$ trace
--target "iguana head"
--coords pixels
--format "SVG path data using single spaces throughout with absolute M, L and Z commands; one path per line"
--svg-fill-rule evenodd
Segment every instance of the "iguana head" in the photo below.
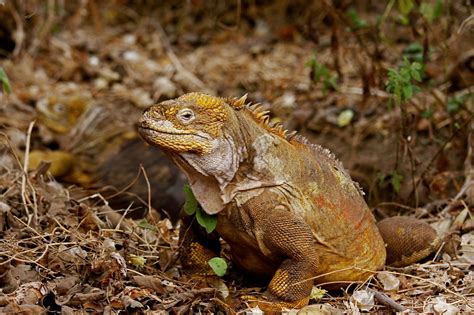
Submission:
M 286 141 L 283 127 L 269 124 L 268 112 L 262 111 L 259 105 L 245 104 L 246 95 L 240 98 L 222 98 L 199 93 L 189 93 L 178 98 L 153 105 L 145 111 L 140 121 L 139 133 L 150 144 L 164 149 L 187 176 L 194 194 L 207 214 L 215 214 L 222 210 L 227 203 L 231 201 L 236 191 L 245 191 L 266 185 L 278 184 L 282 181 L 275 178 L 274 172 L 269 167 L 276 169 L 279 162 L 274 149 L 280 141 Z M 236 180 L 239 176 L 246 179 L 240 182 Z M 253 172 L 249 177 L 248 171 Z
M 174 161 L 178 164 L 188 177 L 192 189 L 204 210 L 209 214 L 215 214 L 223 209 L 223 201 L 220 196 L 227 185 L 234 177 L 239 164 L 240 154 L 237 149 L 239 140 L 234 134 L 240 131 L 231 125 L 237 123 L 233 108 L 237 109 L 243 107 L 246 98 L 232 99 L 221 98 L 199 93 L 188 93 L 176 99 L 166 101 L 152 106 L 145 111 L 140 121 L 139 131 L 142 137 L 150 144 L 161 148 L 170 153 Z
M 175 153 L 190 153 L 205 154 L 210 152 L 215 144 L 215 140 L 221 136 L 223 127 L 229 114 L 226 105 L 226 99 L 221 98 L 199 93 L 188 93 L 176 99 L 166 101 L 152 106 L 145 111 L 140 121 L 139 131 L 143 138 L 151 144 Z

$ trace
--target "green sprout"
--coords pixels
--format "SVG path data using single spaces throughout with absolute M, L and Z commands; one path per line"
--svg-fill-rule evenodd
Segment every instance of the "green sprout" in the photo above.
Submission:
M 323 65 L 317 60 L 316 55 L 313 56 L 305 65 L 311 68 L 311 80 L 315 83 L 322 81 L 323 85 L 323 88 L 325 92 L 329 90 L 337 90 L 337 77 L 333 76 L 327 67 Z
M 2 90 L 9 94 L 12 92 L 11 86 L 7 75 L 3 69 L 3 68 L 0 67 L 0 79 L 1 87 L 2 87 L 0 91 Z
M 188 215 L 195 215 L 198 224 L 205 228 L 205 229 L 208 234 L 212 233 L 215 229 L 217 225 L 217 217 L 212 215 L 207 214 L 201 207 L 197 201 L 191 189 L 187 184 L 183 187 L 186 197 L 184 208 L 184 212 Z
M 397 106 L 401 106 L 401 103 L 411 98 L 419 89 L 415 84 L 414 86 L 414 81 L 418 82 L 422 82 L 423 71 L 423 67 L 421 63 L 417 62 L 410 62 L 407 57 L 404 57 L 403 64 L 399 70 L 393 69 L 388 69 L 388 80 L 386 84 L 386 91 L 392 94 L 392 98 Z

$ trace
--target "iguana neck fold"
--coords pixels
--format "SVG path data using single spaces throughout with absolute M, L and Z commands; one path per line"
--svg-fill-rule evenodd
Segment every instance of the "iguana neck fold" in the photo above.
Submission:
M 227 203 L 233 200 L 236 194 L 246 191 L 281 184 L 269 170 L 266 166 L 266 155 L 271 146 L 276 145 L 281 141 L 287 141 L 276 135 L 266 132 L 264 127 L 252 117 L 253 113 L 244 107 L 243 109 L 236 111 L 229 111 L 226 125 L 222 131 L 222 135 L 213 141 L 213 148 L 206 154 L 184 153 L 179 154 L 179 158 L 174 158 L 176 162 L 187 175 L 194 193 L 206 212 L 213 214 L 221 211 Z M 219 201 L 209 195 L 219 196 Z

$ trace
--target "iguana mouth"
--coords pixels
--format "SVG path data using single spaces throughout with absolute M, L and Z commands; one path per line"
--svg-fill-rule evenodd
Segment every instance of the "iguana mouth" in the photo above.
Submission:
M 204 139 L 205 140 L 209 140 L 207 137 L 198 133 L 190 132 L 179 132 L 166 130 L 148 126 L 141 126 L 137 129 L 139 129 L 139 133 L 145 136 L 158 136 L 159 134 L 173 136 L 193 136 Z
M 192 133 L 182 132 L 174 132 L 167 130 L 160 129 L 156 128 L 152 128 L 147 126 L 140 126 L 139 128 L 139 132 L 142 133 L 158 133 L 172 135 L 196 135 Z

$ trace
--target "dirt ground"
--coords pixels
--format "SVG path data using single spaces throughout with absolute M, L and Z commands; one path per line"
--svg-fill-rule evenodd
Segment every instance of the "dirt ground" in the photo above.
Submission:
M 403 268 L 387 267 L 363 283 L 355 283 L 342 290 L 328 291 L 315 286 L 309 306 L 300 314 L 421 312 L 451 314 L 474 312 L 474 27 L 473 5 L 468 1 L 305 1 L 132 1 L 118 0 L 96 1 L 20 1 L 0 0 L 0 291 L 0 313 L 114 314 L 119 313 L 234 313 L 261 314 L 241 295 L 261 297 L 267 283 L 256 283 L 231 267 L 223 277 L 198 277 L 183 272 L 178 255 L 179 214 L 184 201 L 184 178 L 158 149 L 145 146 L 135 130 L 142 111 L 153 103 L 196 90 L 228 97 L 248 94 L 248 99 L 270 111 L 271 119 L 332 150 L 366 192 L 365 196 L 377 219 L 397 215 L 414 216 L 433 225 L 442 241 L 438 251 L 422 262 Z M 402 70 L 405 61 L 421 65 L 422 78 L 409 81 L 401 91 L 411 96 L 397 101 L 397 93 L 387 87 L 389 69 Z M 230 262 L 226 249 L 221 255 Z

